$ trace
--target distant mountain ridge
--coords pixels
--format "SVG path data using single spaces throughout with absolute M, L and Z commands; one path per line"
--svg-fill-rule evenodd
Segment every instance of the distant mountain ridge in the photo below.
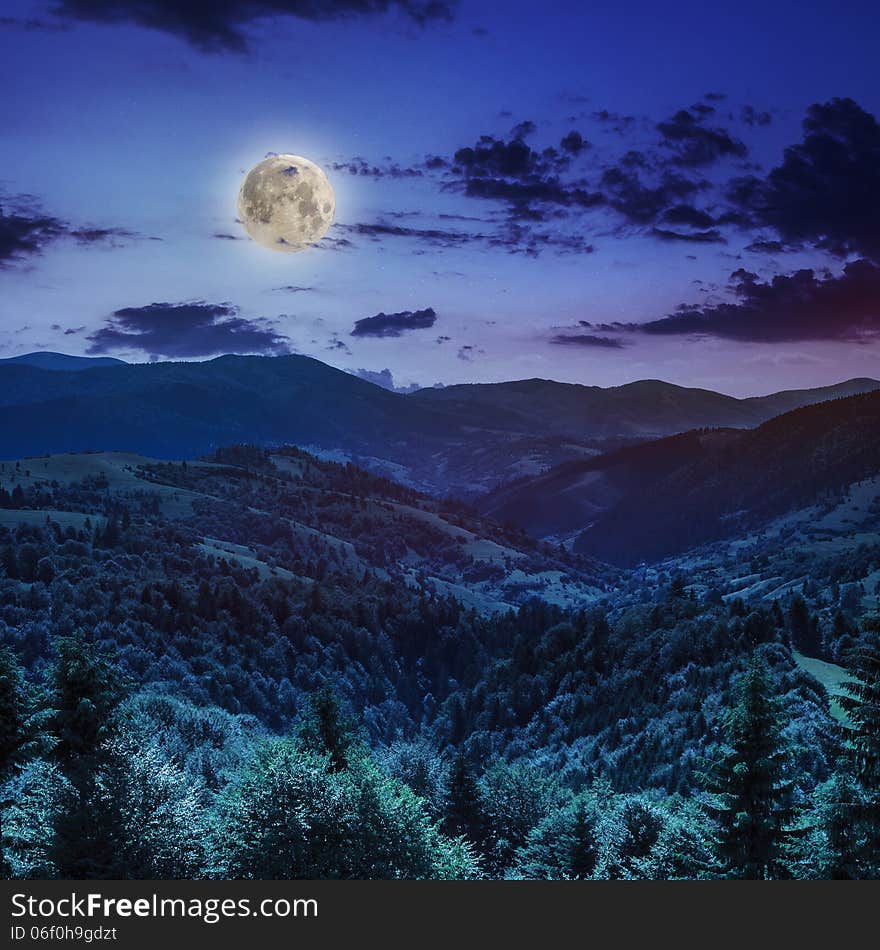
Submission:
M 880 387 L 876 380 L 851 380 L 834 387 L 745 399 L 654 381 L 642 381 L 608 389 L 536 380 L 428 389 L 403 396 L 308 357 L 294 355 L 281 357 L 227 356 L 203 362 L 116 363 L 47 371 L 18 360 L 0 362 L 0 457 L 8 458 L 91 449 L 129 451 L 158 458 L 189 458 L 238 441 L 268 445 L 290 443 L 345 456 L 398 480 L 432 492 L 475 497 L 500 484 L 525 475 L 535 475 L 559 463 L 593 457 L 616 447 L 704 426 L 752 427 L 790 407 Z
M 410 398 L 429 406 L 443 406 L 466 415 L 478 411 L 501 419 L 512 414 L 531 425 L 548 431 L 571 434 L 588 429 L 592 437 L 632 435 L 642 437 L 657 437 L 708 426 L 751 427 L 789 410 L 824 400 L 857 394 L 880 388 L 880 381 L 868 378 L 854 378 L 834 385 L 812 389 L 782 391 L 764 396 L 739 398 L 704 389 L 684 387 L 659 380 L 642 380 L 607 388 L 536 379 L 489 384 L 465 384 L 416 391 Z
M 111 357 L 91 357 L 75 356 L 49 351 L 37 351 L 31 353 L 5 358 L 0 358 L 0 364 L 27 365 L 43 370 L 60 371 L 82 371 L 102 366 L 127 365 L 123 360 Z
M 539 537 L 574 537 L 574 550 L 624 566 L 677 554 L 697 545 L 737 536 L 795 508 L 809 506 L 853 483 L 880 475 L 880 389 L 869 393 L 825 401 L 782 414 L 753 429 L 696 430 L 608 454 L 595 459 L 565 464 L 535 479 L 498 490 L 481 500 L 480 509 L 495 520 L 513 522 Z

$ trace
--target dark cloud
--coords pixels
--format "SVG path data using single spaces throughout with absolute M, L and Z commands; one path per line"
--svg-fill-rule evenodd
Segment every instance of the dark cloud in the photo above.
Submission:
M 612 127 L 613 131 L 620 133 L 627 131 L 636 121 L 635 117 L 631 115 L 626 115 L 604 109 L 593 111 L 592 117 L 595 121 Z
M 371 165 L 364 159 L 359 156 L 345 162 L 331 163 L 330 167 L 334 170 L 343 171 L 356 176 L 378 178 L 391 178 L 396 179 L 422 177 L 424 173 L 422 169 L 413 167 L 402 167 L 394 162 L 383 166 Z
M 701 308 L 685 306 L 669 316 L 631 329 L 662 335 L 708 335 L 745 341 L 772 342 L 815 340 L 845 340 L 866 341 L 880 337 L 880 266 L 865 259 L 848 263 L 840 276 L 821 277 L 812 270 L 806 269 L 762 283 L 755 274 L 742 269 L 732 275 L 737 302 Z
M 698 167 L 710 165 L 725 157 L 745 158 L 749 151 L 744 143 L 734 138 L 725 129 L 708 127 L 703 123 L 707 115 L 702 113 L 695 115 L 693 111 L 681 109 L 671 118 L 656 125 L 665 145 L 674 151 L 674 160 L 677 164 L 688 167 Z
M 373 240 L 379 240 L 390 237 L 409 238 L 437 247 L 448 248 L 463 246 L 473 242 L 483 242 L 487 239 L 485 234 L 474 234 L 469 232 L 435 228 L 421 228 L 390 224 L 380 221 L 378 222 L 364 222 L 351 225 L 337 225 L 341 230 Z
M 667 211 L 680 206 L 706 187 L 706 183 L 689 178 L 677 173 L 664 172 L 656 184 L 645 184 L 638 172 L 626 167 L 617 166 L 606 170 L 600 179 L 609 205 L 631 223 L 645 225 L 655 222 Z
M 105 242 L 113 243 L 118 240 L 132 239 L 139 236 L 134 232 L 123 228 L 78 228 L 68 227 L 67 235 L 81 244 L 87 245 Z
M 335 351 L 341 351 L 351 356 L 351 351 L 348 345 L 336 335 L 334 334 L 327 347 L 328 350 Z
M 99 228 L 79 227 L 43 212 L 31 196 L 15 196 L 4 198 L 4 206 L 0 206 L 0 268 L 39 254 L 50 244 L 64 238 L 75 240 L 78 244 L 89 245 L 136 237 L 135 233 L 122 228 Z
M 442 212 L 437 214 L 437 218 L 441 220 L 451 220 L 484 223 L 489 223 L 486 218 L 470 215 L 457 214 Z M 416 212 L 418 215 L 420 212 Z
M 855 253 L 874 258 L 880 255 L 880 139 L 875 120 L 848 100 L 836 100 L 825 107 L 813 106 L 808 117 L 804 144 L 787 150 L 784 163 L 764 180 L 753 175 L 724 182 L 717 173 L 703 171 L 725 159 L 744 160 L 749 153 L 745 144 L 715 122 L 716 106 L 725 97 L 713 92 L 650 129 L 643 121 L 638 127 L 649 137 L 610 161 L 581 156 L 591 146 L 576 129 L 569 132 L 554 146 L 541 147 L 532 140 L 538 130 L 530 119 L 516 124 L 507 139 L 487 134 L 448 157 L 432 155 L 417 170 L 447 190 L 497 205 L 478 232 L 381 222 L 350 226 L 351 232 L 377 240 L 396 235 L 445 249 L 476 244 L 534 257 L 543 252 L 590 253 L 595 247 L 586 237 L 597 210 L 619 215 L 616 234 L 637 232 L 661 241 L 688 244 L 724 244 L 733 228 L 750 233 L 748 251 L 768 254 L 811 242 L 836 253 Z M 748 104 L 739 113 L 746 126 L 767 125 L 771 116 Z M 601 109 L 592 115 L 596 121 L 621 127 L 637 120 Z M 359 174 L 413 173 L 398 166 L 367 166 Z M 827 178 L 832 188 L 822 191 Z
M 392 237 L 410 238 L 437 247 L 451 248 L 477 244 L 535 257 L 545 250 L 560 254 L 593 252 L 595 246 L 586 236 L 591 213 L 597 210 L 613 211 L 624 220 L 617 233 L 632 228 L 658 240 L 688 243 L 724 243 L 723 227 L 746 227 L 752 220 L 739 203 L 720 204 L 718 183 L 703 176 L 699 171 L 725 157 L 745 158 L 747 147 L 725 130 L 709 124 L 716 107 L 704 100 L 653 127 L 660 137 L 629 149 L 609 163 L 599 160 L 584 161 L 582 155 L 593 146 L 574 128 L 553 147 L 533 143 L 537 125 L 529 119 L 515 125 L 506 139 L 484 134 L 475 143 L 455 150 L 450 157 L 432 155 L 416 169 L 396 169 L 398 175 L 419 173 L 439 183 L 442 190 L 459 192 L 470 198 L 497 203 L 506 219 L 500 223 L 497 210 L 490 213 L 479 232 L 416 227 L 383 221 L 349 226 L 349 232 L 377 240 Z M 636 124 L 636 118 L 602 110 L 592 113 L 595 121 L 621 129 Z M 389 173 L 388 166 L 371 165 L 361 158 L 351 167 L 355 173 L 382 177 Z
M 559 170 L 556 150 L 549 149 L 543 153 L 534 150 L 516 134 L 509 142 L 484 134 L 475 145 L 456 150 L 454 161 L 460 172 L 469 178 L 484 178 L 501 177 L 525 181 Z M 516 128 L 521 128 L 527 123 L 522 123 Z
M 628 150 L 613 167 L 606 167 L 593 186 L 574 168 L 581 154 L 591 147 L 578 130 L 571 130 L 556 147 L 536 147 L 523 140 L 535 132 L 534 122 L 526 121 L 515 126 L 508 140 L 483 134 L 474 145 L 457 149 L 450 161 L 436 157 L 430 160 L 443 189 L 459 191 L 471 198 L 496 202 L 504 207 L 507 222 L 476 234 L 469 231 L 419 228 L 387 223 L 348 226 L 355 233 L 377 239 L 393 236 L 414 238 L 434 246 L 453 247 L 474 243 L 535 257 L 546 251 L 563 254 L 593 252 L 594 246 L 581 226 L 585 212 L 602 208 L 613 209 L 629 224 L 648 228 L 647 234 L 669 240 L 695 241 L 722 240 L 721 236 L 709 231 L 722 222 L 692 204 L 696 194 L 709 187 L 709 182 L 670 167 L 668 155 L 661 161 L 638 150 Z M 568 217 L 577 221 L 577 226 L 567 228 L 558 222 Z M 655 233 L 649 227 L 661 223 L 675 226 Z M 681 232 L 681 228 L 696 229 L 694 234 Z
M 612 348 L 623 348 L 624 344 L 619 340 L 613 338 L 590 334 L 580 333 L 571 333 L 573 334 L 562 333 L 554 336 L 549 339 L 552 344 L 581 347 Z
M 740 112 L 740 119 L 746 124 L 750 126 L 765 126 L 770 125 L 772 121 L 772 117 L 769 112 L 757 110 L 753 105 L 744 105 Z
M 51 11 L 60 19 L 104 23 L 128 23 L 173 34 L 182 38 L 198 49 L 208 52 L 228 51 L 243 52 L 248 46 L 246 31 L 251 22 L 262 18 L 284 16 L 315 22 L 324 22 L 364 16 L 378 16 L 394 9 L 422 26 L 432 21 L 452 20 L 453 3 L 442 0 L 183 0 L 59 0 Z
M 668 209 L 663 213 L 662 220 L 666 223 L 678 226 L 685 226 L 695 228 L 709 228 L 716 223 L 715 218 L 706 212 L 687 204 L 678 204 Z
M 208 356 L 227 353 L 280 355 L 291 351 L 288 341 L 274 330 L 269 322 L 263 319 L 248 320 L 238 316 L 238 308 L 227 303 L 219 304 L 198 301 L 186 303 L 157 302 L 146 306 L 125 308 L 115 311 L 103 327 L 88 336 L 90 354 L 100 354 L 118 350 L 139 350 L 153 357 L 178 358 Z
M 716 111 L 715 107 L 703 102 L 699 102 L 691 106 L 690 111 L 695 113 L 703 118 L 713 115 Z
M 507 203 L 512 221 L 541 221 L 547 217 L 547 209 L 590 208 L 604 204 L 605 198 L 601 193 L 587 189 L 579 182 L 564 182 L 559 175 L 568 169 L 572 159 L 587 146 L 580 138 L 580 145 L 572 138 L 563 153 L 552 147 L 539 150 L 532 148 L 519 137 L 506 141 L 487 135 L 481 137 L 475 145 L 458 149 L 454 156 L 448 186 L 461 190 L 469 197 Z M 522 123 L 518 128 L 532 123 Z
M 221 240 L 235 241 L 244 240 L 241 236 L 232 234 L 227 232 L 215 232 L 212 236 L 213 238 Z
M 66 234 L 68 229 L 59 219 L 50 216 L 13 211 L 9 213 L 0 208 L 0 266 L 16 261 L 28 256 L 40 253 L 46 245 Z
M 361 319 L 356 322 L 351 332 L 351 336 L 360 337 L 399 337 L 405 332 L 418 329 L 431 328 L 436 322 L 437 317 L 433 308 L 429 307 L 422 310 L 412 311 L 405 311 L 388 314 L 381 312 L 373 316 Z
M 637 168 L 646 168 L 650 165 L 648 159 L 643 151 L 636 149 L 630 149 L 622 155 L 618 164 L 621 167 L 632 169 Z
M 311 286 L 287 285 L 283 285 L 272 289 L 273 291 L 287 293 L 302 293 L 315 291 L 315 288 Z
M 344 251 L 354 246 L 352 242 L 346 238 L 337 238 L 326 236 L 314 247 L 324 250 L 337 251 Z
M 786 149 L 782 163 L 773 169 L 764 180 L 753 177 L 737 179 L 728 191 L 734 204 L 751 218 L 753 223 L 773 228 L 784 242 L 794 245 L 810 244 L 841 256 L 854 253 L 880 261 L 880 126 L 875 118 L 852 100 L 840 98 L 811 106 L 803 123 L 803 141 Z
M 531 135 L 536 131 L 537 127 L 533 120 L 524 120 L 514 126 L 510 133 L 513 139 L 522 139 Z
M 538 230 L 512 219 L 491 231 L 486 230 L 478 232 L 438 228 L 425 228 L 391 224 L 382 221 L 338 226 L 341 230 L 376 242 L 389 238 L 406 239 L 435 248 L 450 249 L 472 246 L 503 250 L 511 254 L 520 254 L 531 257 L 538 257 L 546 249 L 561 254 L 574 254 L 593 253 L 594 247 L 583 235 L 562 233 L 554 230 Z M 472 221 L 481 220 L 462 216 L 442 215 L 438 217 Z M 532 221 L 543 221 L 543 213 L 535 210 Z
M 746 250 L 756 253 L 760 253 L 775 254 L 784 252 L 788 249 L 783 242 L 776 240 L 769 240 L 757 239 L 746 246 Z
M 591 147 L 590 143 L 584 139 L 580 132 L 573 130 L 563 137 L 560 143 L 560 147 L 566 152 L 576 155 L 585 150 Z
M 461 345 L 456 355 L 459 360 L 466 362 L 473 362 L 474 358 L 478 356 L 485 355 L 485 350 L 473 345 Z
M 596 249 L 582 234 L 564 232 L 556 230 L 539 230 L 512 222 L 487 240 L 487 246 L 495 248 L 501 248 L 512 254 L 520 254 L 534 258 L 539 257 L 543 251 L 550 250 L 558 254 L 592 254 Z
M 702 231 L 684 232 L 680 232 L 658 227 L 655 227 L 650 231 L 653 236 L 663 241 L 675 241 L 697 243 L 726 243 L 726 240 L 719 230 L 714 228 Z

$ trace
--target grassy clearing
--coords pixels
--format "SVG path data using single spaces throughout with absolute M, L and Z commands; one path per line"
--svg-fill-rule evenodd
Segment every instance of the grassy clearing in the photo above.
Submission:
M 139 476 L 138 469 L 145 465 L 155 464 L 155 460 L 130 453 L 114 452 L 65 454 L 46 457 L 25 458 L 17 462 L 0 462 L 0 486 L 10 491 L 19 483 L 23 488 L 56 482 L 65 486 L 91 478 L 105 480 L 109 491 L 114 492 L 148 491 L 158 496 L 162 515 L 172 518 L 190 517 L 193 513 L 192 500 L 203 496 L 198 493 L 147 481 Z
M 843 724 L 849 724 L 848 716 L 835 698 L 846 692 L 846 684 L 850 678 L 848 673 L 843 667 L 821 660 L 805 656 L 796 651 L 791 651 L 798 666 L 819 682 L 829 694 L 830 710 L 833 717 Z
M 303 578 L 283 568 L 273 566 L 255 557 L 255 552 L 249 548 L 230 542 L 206 537 L 196 547 L 204 553 L 218 559 L 236 563 L 247 569 L 256 569 L 262 579 L 275 578 L 291 581 L 300 581 L 304 583 L 312 583 L 311 579 Z

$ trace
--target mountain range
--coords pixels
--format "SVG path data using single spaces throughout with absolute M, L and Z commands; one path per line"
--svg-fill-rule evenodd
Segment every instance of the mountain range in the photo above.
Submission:
M 595 459 L 566 463 L 543 475 L 490 493 L 479 502 L 482 511 L 496 520 L 512 522 L 538 537 L 573 540 L 573 549 L 622 565 L 653 561 L 719 539 L 736 537 L 785 513 L 837 495 L 851 485 L 880 474 L 880 390 L 831 400 L 787 412 L 753 429 L 699 429 L 609 453 Z
M 158 458 L 189 458 L 233 443 L 294 444 L 357 463 L 428 492 L 474 498 L 505 482 L 540 474 L 561 463 L 594 458 L 614 449 L 700 427 L 753 427 L 791 408 L 879 388 L 877 380 L 854 379 L 826 388 L 784 392 L 744 399 L 649 379 L 609 388 L 533 380 L 425 389 L 409 394 L 395 393 L 305 356 L 260 357 L 225 356 L 204 362 L 88 363 L 60 354 L 34 354 L 0 362 L 0 453 L 6 458 L 86 450 L 130 451 Z
M 0 358 L 0 365 L 5 364 L 32 366 L 39 369 L 54 371 L 81 371 L 103 366 L 126 365 L 124 361 L 111 357 L 88 357 L 76 356 L 48 351 L 38 351 L 6 358 Z

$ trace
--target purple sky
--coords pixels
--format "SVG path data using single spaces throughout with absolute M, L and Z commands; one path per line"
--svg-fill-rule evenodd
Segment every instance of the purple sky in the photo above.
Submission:
M 163 0 L 5 0 L 0 25 L 3 88 L 0 190 L 0 357 L 41 349 L 113 355 L 132 360 L 208 357 L 223 352 L 302 352 L 345 369 L 390 370 L 397 385 L 486 381 L 537 376 L 604 386 L 651 377 L 743 395 L 880 374 L 880 101 L 872 3 L 741 3 L 721 10 L 696 3 L 653 4 L 499 3 L 360 0 L 227 0 L 184 4 Z M 300 153 L 325 167 L 337 195 L 337 221 L 324 245 L 298 255 L 274 254 L 249 241 L 234 216 L 241 174 L 271 151 Z

